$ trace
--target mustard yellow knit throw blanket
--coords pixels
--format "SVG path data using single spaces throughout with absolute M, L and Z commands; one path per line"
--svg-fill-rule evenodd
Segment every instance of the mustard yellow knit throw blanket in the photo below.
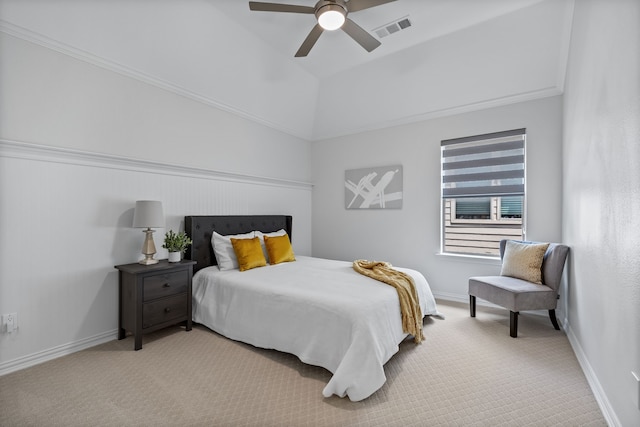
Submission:
M 392 268 L 391 264 L 387 262 L 378 261 L 356 260 L 353 263 L 354 270 L 359 273 L 385 283 L 395 288 L 398 294 L 402 320 L 403 332 L 413 335 L 415 343 L 420 343 L 424 338 L 422 330 L 422 313 L 419 303 L 419 299 L 413 279 L 407 274 Z

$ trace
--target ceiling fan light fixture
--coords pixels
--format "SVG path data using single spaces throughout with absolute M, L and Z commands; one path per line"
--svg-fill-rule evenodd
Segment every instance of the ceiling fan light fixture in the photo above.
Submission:
M 314 14 L 317 21 L 296 53 L 294 57 L 306 57 L 321 35 L 326 30 L 330 31 L 341 29 L 350 37 L 368 52 L 372 51 L 382 44 L 379 41 L 356 23 L 347 17 L 349 13 L 371 8 L 396 1 L 397 0 L 318 0 L 314 7 L 299 5 L 253 1 L 249 1 L 249 8 L 253 11 L 278 12 L 309 14 Z
M 346 17 L 346 10 L 341 5 L 333 3 L 335 4 L 327 4 L 318 8 L 316 12 L 318 23 L 324 30 L 332 31 L 341 28 L 345 21 Z

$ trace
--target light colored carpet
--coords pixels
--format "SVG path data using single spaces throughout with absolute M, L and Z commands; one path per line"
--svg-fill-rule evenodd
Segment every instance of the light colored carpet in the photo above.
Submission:
M 178 326 L 144 336 L 142 350 L 134 353 L 132 337 L 115 341 L 0 377 L 0 425 L 9 426 L 347 426 L 601 426 L 606 424 L 564 333 L 554 330 L 547 318 L 524 313 L 520 315 L 518 339 L 509 338 L 508 311 L 479 307 L 476 319 L 468 317 L 468 305 L 439 301 L 439 308 L 447 319 L 425 319 L 425 342 L 418 346 L 408 339 L 402 343 L 399 351 L 386 365 L 387 383 L 371 397 L 358 403 L 336 397 L 324 398 L 321 393 L 330 376 L 329 371 L 301 363 L 296 357 L 271 350 L 258 349 L 227 339 L 199 325 L 187 333 Z

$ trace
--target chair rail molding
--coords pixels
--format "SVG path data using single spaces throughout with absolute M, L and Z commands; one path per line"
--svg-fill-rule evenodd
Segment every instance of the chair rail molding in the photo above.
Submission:
M 103 168 L 124 170 L 167 175 L 241 183 L 299 189 L 311 190 L 313 185 L 307 182 L 259 176 L 171 164 L 121 156 L 112 155 L 67 148 L 43 145 L 4 139 L 0 139 L 0 157 L 14 158 L 48 162 L 62 163 Z

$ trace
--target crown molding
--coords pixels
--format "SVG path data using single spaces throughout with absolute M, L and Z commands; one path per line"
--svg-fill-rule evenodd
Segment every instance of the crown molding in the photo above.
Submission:
M 351 128 L 333 128 L 329 130 L 302 134 L 285 125 L 269 121 L 250 113 L 220 102 L 162 79 L 60 42 L 38 33 L 0 19 L 0 31 L 23 40 L 36 44 L 74 58 L 125 76 L 132 78 L 198 102 L 230 113 L 270 128 L 305 140 L 314 142 L 357 134 L 449 116 L 460 114 L 563 94 L 569 52 L 573 14 L 575 0 L 569 0 L 566 9 L 565 18 L 567 23 L 560 52 L 562 57 L 557 72 L 556 82 L 554 86 L 530 92 L 509 95 L 484 101 L 428 111 L 410 116 L 387 120 L 378 121 Z
M 211 107 L 219 109 L 281 132 L 306 140 L 310 140 L 310 135 L 297 132 L 293 129 L 281 124 L 269 121 L 263 118 L 195 92 L 160 78 L 133 68 L 99 56 L 58 41 L 44 35 L 0 19 L 0 31 L 14 37 L 49 49 L 70 57 L 142 82 L 195 101 Z
M 434 119 L 472 112 L 540 99 L 561 95 L 563 92 L 560 87 L 553 86 L 544 89 L 497 98 L 485 101 L 475 103 L 471 103 L 455 107 L 429 111 L 424 113 L 391 120 L 381 121 L 349 130 L 343 129 L 338 129 L 334 132 L 314 135 L 312 141 L 319 141 L 373 131 L 421 122 Z

